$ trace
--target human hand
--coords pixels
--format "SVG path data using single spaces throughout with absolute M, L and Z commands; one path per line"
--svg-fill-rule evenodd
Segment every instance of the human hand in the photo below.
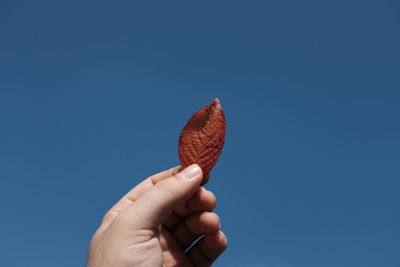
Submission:
M 218 215 L 212 212 L 216 204 L 216 198 L 211 192 L 200 186 L 203 176 L 199 165 L 193 164 L 182 171 L 180 166 L 171 169 L 154 175 L 148 178 L 135 187 L 123 197 L 108 211 L 90 244 L 87 267 L 93 267 L 158 266 L 168 267 L 172 266 L 195 267 L 211 266 L 213 262 L 225 249 L 227 245 L 227 240 L 225 236 L 220 230 L 220 221 Z M 190 247 L 200 236 L 203 236 L 201 240 Z

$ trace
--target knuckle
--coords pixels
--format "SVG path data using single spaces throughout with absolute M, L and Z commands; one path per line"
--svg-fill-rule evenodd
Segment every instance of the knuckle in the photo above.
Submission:
M 174 176 L 170 178 L 162 181 L 158 183 L 154 186 L 160 193 L 164 195 L 169 196 L 174 193 L 179 186 L 179 182 L 177 177 L 175 176 Z
M 114 218 L 118 215 L 118 212 L 111 210 L 109 210 L 104 216 L 102 220 L 103 222 L 109 220 L 113 219 Z
M 172 194 L 173 188 L 170 183 L 166 183 L 163 181 L 159 183 L 157 183 L 154 187 L 154 188 L 160 196 L 161 197 L 166 198 L 170 196 Z

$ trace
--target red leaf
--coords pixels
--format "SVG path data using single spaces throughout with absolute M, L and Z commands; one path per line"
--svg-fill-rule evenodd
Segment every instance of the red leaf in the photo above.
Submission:
M 199 165 L 203 172 L 203 183 L 207 182 L 210 170 L 215 166 L 224 144 L 226 128 L 226 122 L 218 97 L 213 102 L 197 112 L 192 116 L 182 130 L 179 139 L 179 144 L 178 149 L 180 162 L 183 168 L 195 163 Z

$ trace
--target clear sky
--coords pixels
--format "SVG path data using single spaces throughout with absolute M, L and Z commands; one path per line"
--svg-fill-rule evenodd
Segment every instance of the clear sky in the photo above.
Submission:
M 394 0 L 280 1 L 23 1 L 1 0 L 0 8 L 0 266 L 82 266 L 85 262 L 87 246 L 103 215 L 122 195 L 147 176 L 178 164 L 177 143 L 180 130 L 191 114 L 219 96 L 227 118 L 227 137 L 224 149 L 207 188 L 216 194 L 222 226 L 230 241 L 229 247 L 215 266 L 243 267 L 399 267 L 400 244 L 400 153 L 400 3 Z

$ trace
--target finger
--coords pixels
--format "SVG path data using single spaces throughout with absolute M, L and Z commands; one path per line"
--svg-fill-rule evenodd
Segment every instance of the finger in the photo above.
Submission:
M 171 232 L 172 235 L 181 246 L 183 250 L 187 249 L 191 244 L 201 236 L 205 234 L 213 234 L 217 233 L 220 229 L 220 220 L 217 214 L 210 212 L 199 212 L 188 217 L 183 221 L 176 226 Z
M 227 241 L 226 237 L 222 231 L 220 231 L 214 234 L 210 234 L 205 236 L 189 250 L 187 254 L 190 259 L 195 267 L 206 267 L 211 266 L 214 261 L 223 253 L 227 246 Z
M 176 208 L 175 211 L 180 217 L 185 217 L 193 213 L 193 212 L 200 211 L 204 210 L 211 211 L 215 208 L 216 202 L 216 198 L 214 194 L 210 191 L 209 191 L 202 187 L 198 190 L 194 196 L 185 203 Z
M 173 176 L 180 172 L 181 168 L 181 166 L 179 165 L 159 173 L 151 176 L 146 179 L 138 185 L 136 186 L 123 197 L 123 198 L 127 198 L 132 201 L 134 201 L 138 198 L 144 193 L 146 192 L 153 186 L 157 183 L 162 180 Z
M 142 195 L 118 216 L 119 221 L 127 227 L 131 227 L 147 229 L 154 229 L 179 205 L 183 203 L 191 197 L 199 187 L 202 179 L 202 170 L 197 164 L 193 164 L 174 176 L 164 179 L 157 183 L 150 189 Z
M 149 177 L 150 180 L 151 178 L 152 184 L 155 184 L 162 180 L 170 177 L 175 175 L 181 171 L 182 171 L 182 169 L 181 165 L 179 165 L 174 167 L 154 175 Z
M 176 208 L 172 214 L 166 218 L 162 225 L 168 229 L 175 227 L 178 223 L 182 221 L 182 218 L 186 217 L 196 212 L 205 211 L 213 211 L 216 206 L 216 198 L 214 194 L 203 187 L 200 187 L 192 197 L 188 201 Z
M 211 211 L 215 209 L 216 205 L 216 198 L 214 194 L 210 191 L 206 189 L 202 186 L 196 193 L 196 194 L 193 198 L 189 199 L 187 206 L 189 209 L 195 212 L 200 211 Z
M 111 222 L 119 213 L 130 205 L 141 195 L 145 192 L 149 190 L 154 184 L 164 179 L 172 176 L 176 174 L 181 170 L 181 166 L 179 165 L 151 176 L 146 179 L 137 185 L 121 198 L 105 215 L 102 222 L 104 225 L 102 226 L 108 226 Z

